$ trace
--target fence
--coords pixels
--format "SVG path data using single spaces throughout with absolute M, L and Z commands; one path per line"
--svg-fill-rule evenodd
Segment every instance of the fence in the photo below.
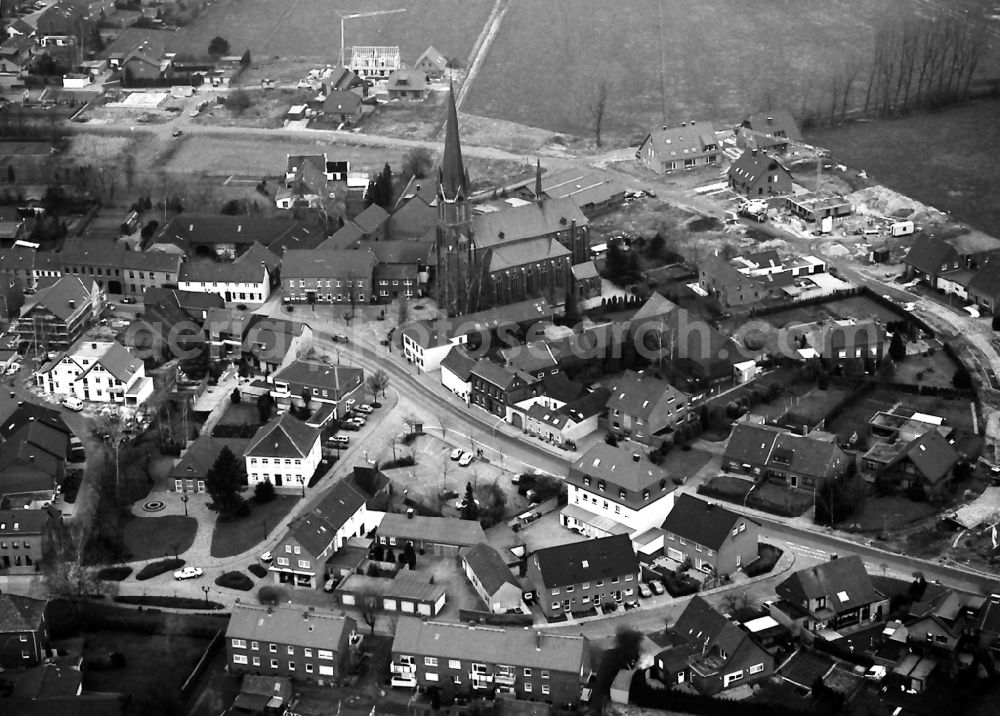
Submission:
M 523 627 L 530 627 L 533 623 L 533 616 L 530 614 L 516 613 L 512 614 L 502 614 L 485 611 L 464 609 L 459 609 L 459 620 L 463 622 L 473 622 L 504 626 Z
M 212 658 L 221 646 L 224 640 L 225 630 L 219 629 L 215 634 L 181 688 L 181 698 L 186 699 L 190 697 L 197 686 L 199 680 L 208 668 Z

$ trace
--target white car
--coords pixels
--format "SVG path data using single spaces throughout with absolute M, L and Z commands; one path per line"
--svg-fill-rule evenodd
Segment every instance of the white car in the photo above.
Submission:
M 354 416 L 347 421 L 359 427 L 363 427 L 366 423 L 366 419 L 361 416 Z
M 458 448 L 453 449 L 450 454 L 450 459 L 453 461 L 457 461 L 461 459 L 463 455 L 463 451 Z
M 269 563 L 273 561 L 273 556 L 270 551 L 266 551 L 260 555 L 260 561 L 265 563 Z
M 8 375 L 11 375 L 16 373 L 21 369 L 21 365 L 18 363 L 12 363 L 7 366 L 5 373 Z
M 470 452 L 464 452 L 458 463 L 461 467 L 465 467 L 471 464 L 474 458 L 473 454 Z
M 363 404 L 356 407 L 355 410 L 365 415 L 369 415 L 369 414 L 373 413 L 374 409 L 371 405 Z
M 199 577 L 203 575 L 203 571 L 201 568 L 193 567 L 186 567 L 174 572 L 174 579 L 181 581 Z

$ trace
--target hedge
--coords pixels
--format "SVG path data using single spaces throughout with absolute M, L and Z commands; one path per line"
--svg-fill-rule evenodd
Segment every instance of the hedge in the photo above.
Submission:
M 123 604 L 181 609 L 220 610 L 224 608 L 223 604 L 202 599 L 182 597 L 160 596 L 116 596 L 115 602 Z
M 132 574 L 133 570 L 131 567 L 125 566 L 119 567 L 109 567 L 99 570 L 97 574 L 97 579 L 104 581 L 122 581 Z
M 184 559 L 166 559 L 148 564 L 139 571 L 136 575 L 136 579 L 140 581 L 147 580 L 168 572 L 178 569 L 186 564 Z
M 215 584 L 219 586 L 242 591 L 248 591 L 253 588 L 254 584 L 250 578 L 241 572 L 237 571 L 230 571 L 221 575 L 215 580 Z
M 760 543 L 758 549 L 758 558 L 746 566 L 743 571 L 749 577 L 755 577 L 769 572 L 773 569 L 783 552 L 781 549 L 765 543 Z
M 387 461 L 379 465 L 379 469 L 384 470 L 405 467 L 410 467 L 416 464 L 413 456 L 408 455 L 400 457 L 397 459 Z
M 248 571 L 251 572 L 255 577 L 262 578 L 266 576 L 268 572 L 268 569 L 260 564 L 255 563 L 248 566 Z

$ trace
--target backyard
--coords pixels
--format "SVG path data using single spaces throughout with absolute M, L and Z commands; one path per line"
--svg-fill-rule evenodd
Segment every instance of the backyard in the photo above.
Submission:
M 969 398 L 953 398 L 896 392 L 889 388 L 876 386 L 872 390 L 844 409 L 828 424 L 826 429 L 837 434 L 839 438 L 845 440 L 855 431 L 863 435 L 868 434 L 867 423 L 878 411 L 887 411 L 897 405 L 920 412 L 943 417 L 946 425 L 954 427 L 959 437 L 973 433 L 972 402 Z
M 269 502 L 261 504 L 254 499 L 247 500 L 252 510 L 249 515 L 241 518 L 220 518 L 216 520 L 211 542 L 210 553 L 212 557 L 223 558 L 238 555 L 250 549 L 265 539 L 291 510 L 300 498 L 293 495 L 279 495 Z
M 130 519 L 124 528 L 124 537 L 126 548 L 131 555 L 131 560 L 138 561 L 163 558 L 167 555 L 173 556 L 182 554 L 190 548 L 194 541 L 198 526 L 196 518 L 174 515 L 161 517 L 137 516 Z
M 831 319 L 864 318 L 872 318 L 883 324 L 904 318 L 905 314 L 892 311 L 871 298 L 861 295 L 838 300 L 791 308 L 791 309 L 762 316 L 764 320 L 778 328 L 801 323 L 809 323 Z

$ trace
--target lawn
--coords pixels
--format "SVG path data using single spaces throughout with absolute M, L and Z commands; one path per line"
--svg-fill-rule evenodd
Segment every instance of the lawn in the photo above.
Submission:
M 134 517 L 125 525 L 124 536 L 126 547 L 133 560 L 137 561 L 183 554 L 193 543 L 199 525 L 195 518 L 172 515 L 159 517 Z
M 712 454 L 698 449 L 683 450 L 675 447 L 664 459 L 663 467 L 668 470 L 671 477 L 686 480 L 697 472 L 712 458 Z
M 260 543 L 291 510 L 300 497 L 288 495 L 278 495 L 271 502 L 261 505 L 251 499 L 249 503 L 252 509 L 250 515 L 244 518 L 232 520 L 217 519 L 213 532 L 210 551 L 211 557 L 228 557 L 240 554 Z
M 163 636 L 129 632 L 100 630 L 81 634 L 85 640 L 84 658 L 106 659 L 110 652 L 122 653 L 126 659 L 126 668 L 103 670 L 84 668 L 83 673 L 83 689 L 87 691 L 122 692 L 132 696 L 129 713 L 178 713 L 182 706 L 178 697 L 182 685 L 207 647 L 210 640 L 172 634 Z M 155 661 L 155 668 L 150 667 Z
M 253 0 L 224 0 L 209 6 L 194 24 L 179 30 L 167 49 L 205 54 L 211 38 L 220 34 L 228 40 L 234 53 L 240 54 L 248 47 L 256 63 L 267 57 L 307 57 L 323 64 L 331 64 L 338 59 L 340 39 L 339 13 L 406 8 L 406 13 L 347 20 L 345 43 L 349 49 L 352 45 L 399 45 L 403 62 L 411 66 L 428 45 L 432 45 L 447 57 L 467 58 L 492 6 L 492 0 L 422 0 L 418 3 L 402 3 L 397 0 L 369 0 L 361 4 L 344 0 L 286 0 L 280 3 L 264 3 Z
M 885 13 L 911 18 L 918 9 L 906 0 L 842 0 L 834 9 L 823 3 L 778 3 L 767 0 L 634 0 L 626 5 L 599 0 L 521 0 L 512 4 L 485 64 L 470 93 L 465 111 L 569 133 L 587 133 L 586 107 L 598 81 L 607 80 L 609 90 L 606 123 L 611 132 L 637 143 L 651 127 L 694 119 L 737 121 L 750 111 L 773 105 L 798 110 L 804 99 L 815 102 L 815 90 L 849 58 L 868 58 L 876 18 Z M 782 40 L 762 44 L 760 39 L 779 32 Z
M 849 524 L 841 526 L 864 532 L 890 530 L 897 529 L 934 514 L 942 509 L 940 505 L 933 505 L 928 502 L 918 502 L 911 500 L 904 496 L 880 497 L 869 495 L 866 500 L 861 513 L 853 515 Z
M 811 132 L 806 139 L 830 149 L 835 160 L 859 169 L 864 168 L 873 179 L 917 200 L 953 214 L 957 218 L 989 233 L 1000 221 L 1000 204 L 994 200 L 995 188 L 1000 180 L 1000 166 L 993 160 L 1000 152 L 1000 124 L 995 120 L 1000 113 L 1000 100 L 993 99 L 899 119 L 873 121 Z
M 858 401 L 847 407 L 827 425 L 827 430 L 834 432 L 843 439 L 847 439 L 855 430 L 862 435 L 868 435 L 867 423 L 876 412 L 889 410 L 896 404 L 921 412 L 944 417 L 946 425 L 953 426 L 960 437 L 972 433 L 972 422 L 971 401 L 967 399 L 911 394 L 901 394 L 885 388 L 876 387 Z
M 250 403 L 242 403 L 234 404 L 230 402 L 217 424 L 220 425 L 260 425 L 260 415 L 256 404 Z
M 793 308 L 786 311 L 768 314 L 761 317 L 776 327 L 780 328 L 793 324 L 813 322 L 827 319 L 872 318 L 884 324 L 890 321 L 900 320 L 905 314 L 892 311 L 867 296 L 853 296 L 848 298 Z

